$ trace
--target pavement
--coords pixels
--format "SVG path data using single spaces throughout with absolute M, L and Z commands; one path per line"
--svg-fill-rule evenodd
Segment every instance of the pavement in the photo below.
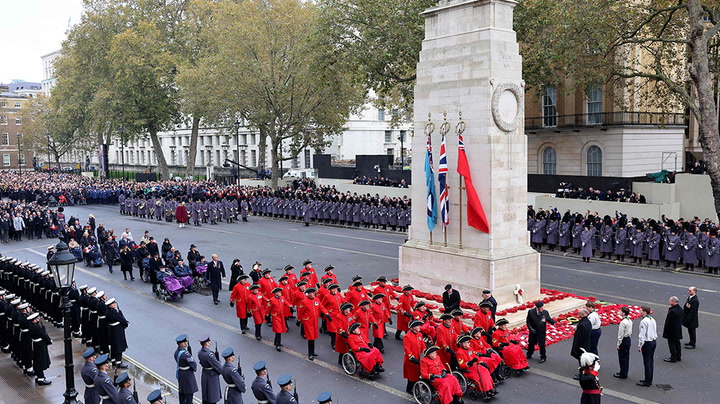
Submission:
M 161 385 L 169 396 L 176 398 L 174 353 L 176 335 L 188 333 L 195 353 L 199 349 L 198 336 L 208 332 L 220 351 L 231 346 L 237 351 L 249 388 L 253 362 L 266 360 L 273 386 L 282 373 L 294 375 L 300 403 L 313 403 L 320 391 L 331 390 L 335 401 L 345 404 L 374 402 L 383 403 L 407 403 L 413 399 L 403 391 L 406 383 L 402 376 L 402 344 L 391 337 L 385 342 L 385 373 L 373 380 L 347 376 L 337 364 L 337 357 L 329 345 L 329 337 L 321 335 L 316 350 L 320 355 L 314 362 L 308 361 L 306 344 L 293 323 L 283 339 L 284 352 L 276 352 L 272 344 L 273 335 L 269 327 L 263 326 L 263 341 L 258 342 L 250 335 L 242 335 L 226 288 L 220 294 L 221 306 L 213 305 L 211 296 L 189 294 L 175 302 L 159 301 L 151 291 L 151 286 L 139 280 L 125 282 L 118 268 L 110 275 L 106 267 L 87 268 L 80 262 L 76 268 L 76 281 L 97 287 L 116 299 L 131 324 L 127 331 L 129 346 L 125 356 L 138 383 L 138 391 L 146 392 Z M 632 351 L 629 380 L 621 380 L 611 377 L 618 370 L 615 340 L 617 326 L 604 327 L 599 347 L 602 364 L 600 375 L 604 389 L 603 403 L 678 403 L 690 398 L 696 402 L 716 402 L 716 390 L 707 382 L 718 369 L 717 360 L 720 350 L 714 342 L 714 333 L 720 326 L 720 277 L 699 273 L 673 272 L 606 262 L 583 263 L 578 257 L 542 254 L 542 286 L 617 303 L 648 305 L 653 308 L 661 332 L 670 295 L 676 295 L 684 302 L 688 285 L 698 285 L 701 304 L 697 350 L 683 350 L 683 362 L 671 364 L 661 361 L 669 355 L 666 341 L 659 339 L 655 362 L 655 385 L 645 389 L 634 384 L 643 377 L 641 355 Z M 332 263 L 342 287 L 348 285 L 352 276 L 360 273 L 368 282 L 379 276 L 397 277 L 398 248 L 406 238 L 406 234 L 315 225 L 306 228 L 300 223 L 249 216 L 249 223 L 192 226 L 181 229 L 170 223 L 118 215 L 118 207 L 93 205 L 66 208 L 66 216 L 74 215 L 84 222 L 90 213 L 118 234 L 128 226 L 137 241 L 146 229 L 159 241 L 166 237 L 184 254 L 192 242 L 203 255 L 218 254 L 228 269 L 234 257 L 240 259 L 247 272 L 257 259 L 279 276 L 284 265 L 293 264 L 299 269 L 303 260 L 311 258 L 317 271 Z M 511 378 L 497 388 L 501 392 L 492 401 L 499 403 L 570 403 L 579 401 L 580 388 L 573 378 L 577 364 L 569 355 L 571 340 L 548 346 L 548 362 L 540 364 L 533 358 L 530 371 L 520 378 Z M 16 392 L 24 388 L 33 390 L 48 401 L 58 402 L 64 388 L 61 355 L 59 351 L 51 356 L 58 376 L 51 387 L 38 388 L 7 359 L 0 361 L 0 399 L 10 403 L 45 402 Z M 55 240 L 42 239 L 2 245 L 2 254 L 44 264 L 46 247 Z M 79 345 L 75 350 L 75 368 L 78 373 L 82 359 Z M 249 391 L 244 395 L 246 402 L 255 402 Z M 632 336 L 635 345 L 638 324 L 636 320 Z M 25 379 L 25 386 L 16 385 L 16 378 Z M 51 348 L 58 349 L 61 341 L 59 336 Z

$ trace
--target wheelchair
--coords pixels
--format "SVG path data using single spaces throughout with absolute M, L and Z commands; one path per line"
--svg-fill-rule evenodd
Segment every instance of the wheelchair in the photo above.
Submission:
M 426 379 L 420 379 L 413 387 L 413 397 L 418 404 L 434 404 L 439 402 L 439 396 L 431 381 Z M 458 382 L 463 395 L 468 391 L 468 381 L 460 371 L 455 370 L 450 373 L 458 380 Z
M 342 367 L 345 373 L 351 376 L 357 373 L 360 379 L 369 378 L 367 379 L 372 379 L 378 376 L 380 374 L 374 370 L 370 372 L 365 371 L 360 363 L 357 359 L 352 351 L 348 351 L 342 355 Z

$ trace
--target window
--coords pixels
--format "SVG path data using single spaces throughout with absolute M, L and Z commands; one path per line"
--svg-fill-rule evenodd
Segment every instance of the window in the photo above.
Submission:
M 221 154 L 220 150 L 216 150 L 215 157 L 216 157 L 215 161 L 218 165 L 222 163 L 221 158 Z M 218 139 L 219 141 L 219 138 Z
M 296 157 L 291 160 L 291 168 L 296 169 L 300 168 L 299 167 L 299 159 L 300 158 Z
M 388 148 L 386 154 L 389 155 L 394 156 L 394 148 Z
M 5 108 L 7 107 L 7 103 L 5 101 L 1 101 L 0 104 L 0 108 Z
M 15 120 L 15 124 L 17 125 L 21 125 L 21 119 L 20 117 L 16 117 Z
M 251 133 L 250 137 L 250 141 L 252 145 L 256 144 L 256 135 L 253 133 Z
M 602 153 L 601 149 L 597 146 L 592 146 L 587 149 L 586 156 L 586 166 L 587 176 L 602 176 Z
M 14 107 L 17 108 L 21 108 L 21 102 L 17 101 L 14 103 Z
M 247 134 L 242 134 L 241 137 L 241 144 L 246 145 L 248 144 Z
M 557 91 L 556 87 L 552 86 L 544 87 L 544 93 L 542 97 L 543 127 L 553 127 L 557 126 Z
M 597 85 L 590 87 L 588 92 L 587 107 L 588 118 L 587 119 L 589 125 L 597 125 L 602 124 L 602 86 Z
M 310 168 L 311 166 L 311 151 L 307 149 L 304 151 L 305 168 Z
M 199 137 L 200 141 L 200 145 L 203 146 L 204 144 L 204 137 L 200 136 Z
M 384 121 L 385 119 L 385 110 L 383 109 L 378 109 L 378 120 L 380 121 Z
M 244 150 L 242 150 L 241 153 L 241 159 L 240 163 L 243 165 L 247 165 L 247 152 Z
M 8 121 L 7 116 L 0 116 L 0 125 L 7 125 L 8 123 Z
M 3 154 L 3 166 L 10 166 L 10 154 Z
M 553 147 L 547 147 L 543 150 L 542 154 L 543 174 L 546 175 L 556 175 L 556 153 Z
M 1 137 L 1 144 L 4 145 L 9 145 L 9 134 L 7 133 L 3 133 Z
M 385 143 L 389 143 L 392 142 L 392 131 L 387 130 L 387 131 L 384 132 Z
M 173 150 L 171 150 L 171 164 L 174 165 L 176 164 L 176 152 L 173 148 Z
M 200 154 L 201 160 L 201 166 L 204 166 L 205 164 L 205 153 L 201 152 L 198 154 Z
M 233 160 L 237 162 L 239 162 L 238 150 L 233 150 Z
M 257 165 L 257 151 L 255 150 L 251 150 L 251 166 L 256 167 Z

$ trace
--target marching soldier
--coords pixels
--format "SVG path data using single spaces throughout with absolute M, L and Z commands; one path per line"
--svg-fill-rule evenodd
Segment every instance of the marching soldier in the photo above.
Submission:
M 50 358 L 48 352 L 47 346 L 52 344 L 52 340 L 47 333 L 43 324 L 40 323 L 39 313 L 31 313 L 26 320 L 30 322 L 28 334 L 32 342 L 32 356 L 33 368 L 36 378 L 36 384 L 40 386 L 50 385 L 52 382 L 46 379 L 44 375 L 44 370 L 48 369 L 50 365 Z
M 424 322 L 420 320 L 414 320 L 409 323 L 409 331 L 403 340 L 404 355 L 403 366 L 403 377 L 407 379 L 406 392 L 413 395 L 413 389 L 416 382 L 420 380 L 420 361 L 425 346 L 423 334 L 419 331 Z
M 379 349 L 381 353 L 384 353 L 384 346 L 383 339 L 385 335 L 385 325 L 391 318 L 391 314 L 387 309 L 384 303 L 385 295 L 382 293 L 378 293 L 373 296 L 373 302 L 371 305 L 372 316 L 374 319 L 372 334 L 374 338 L 373 345 Z
M 259 404 L 275 404 L 277 403 L 275 395 L 270 384 L 265 361 L 260 361 L 254 364 L 253 369 L 256 373 L 256 377 L 251 386 L 253 394 Z
M 119 403 L 126 404 L 138 404 L 133 396 L 133 392 L 129 389 L 132 383 L 132 380 L 127 372 L 123 372 L 123 373 L 116 377 L 116 383 L 119 388 L 118 395 Z
M 265 315 L 265 309 L 267 304 L 267 300 L 263 295 L 259 293 L 260 285 L 256 283 L 249 287 L 250 293 L 248 297 L 248 312 L 253 318 L 255 326 L 255 334 L 256 340 L 260 341 L 262 339 L 261 330 Z
M 275 333 L 274 344 L 277 351 L 281 351 L 282 345 L 282 334 L 288 332 L 285 315 L 287 310 L 288 313 L 290 306 L 289 304 L 282 295 L 283 288 L 279 287 L 275 287 L 272 291 L 272 295 L 267 306 L 269 315 L 271 319 L 272 330 Z
M 239 364 L 237 366 L 233 366 L 236 357 L 232 348 L 227 348 L 222 352 L 222 356 L 225 360 L 222 370 L 222 376 L 227 385 L 225 392 L 225 404 L 243 404 L 242 393 L 246 393 L 246 387 L 244 381 L 244 376 Z
M 400 340 L 403 331 L 407 332 L 409 323 L 412 318 L 412 312 L 416 302 L 412 294 L 413 286 L 407 285 L 402 288 L 402 295 L 398 296 L 399 307 L 397 311 L 397 330 L 395 336 L 395 340 Z
M 345 302 L 343 296 L 338 292 L 340 287 L 336 283 L 328 286 L 329 293 L 324 296 L 322 303 L 329 315 L 335 320 L 339 313 L 340 315 L 341 307 Z M 331 345 L 334 350 L 336 341 L 337 324 L 333 321 L 326 322 L 327 330 L 331 337 Z
M 305 337 L 308 343 L 308 359 L 313 361 L 316 356 L 315 349 L 315 341 L 318 337 L 319 333 L 319 318 L 321 315 L 329 321 L 333 321 L 328 313 L 315 296 L 316 290 L 314 287 L 306 289 L 306 297 L 298 308 L 298 319 L 302 324 Z
M 93 383 L 101 399 L 102 399 L 101 404 L 119 404 L 118 398 L 118 393 L 111 379 L 107 374 L 110 367 L 109 359 L 108 355 L 104 354 L 95 359 L 95 364 L 98 370 Z
M 195 373 L 197 369 L 197 364 L 192 355 L 186 334 L 182 334 L 175 339 L 178 346 L 174 354 L 174 358 L 177 365 L 176 376 L 178 382 L 179 404 L 192 404 L 194 393 L 198 391 L 197 381 L 196 383 Z
M 296 392 L 295 394 L 291 393 L 293 386 L 292 377 L 289 373 L 281 376 L 278 380 L 278 385 L 280 386 L 281 390 L 277 397 L 276 404 L 287 404 L 298 403 L 298 398 Z
M 202 396 L 203 403 L 212 404 L 219 402 L 222 398 L 220 386 L 219 377 L 222 372 L 222 365 L 209 348 L 211 342 L 209 334 L 204 334 L 198 339 L 202 347 L 198 355 L 198 361 L 202 368 L 201 380 Z
M 97 357 L 94 348 L 88 348 L 82 355 L 85 361 L 85 362 L 81 369 L 81 377 L 85 385 L 84 400 L 84 404 L 100 404 L 100 397 L 94 385 L 95 376 L 98 374 L 98 370 L 94 362 Z
M 241 275 L 237 278 L 238 282 L 233 288 L 230 298 L 230 305 L 231 307 L 235 306 L 236 311 L 236 315 L 239 319 L 242 334 L 246 334 L 249 329 L 247 326 L 248 320 L 248 303 L 250 292 L 248 288 L 247 279 L 251 278 L 247 275 Z
M 312 266 L 312 261 L 308 259 L 303 262 L 303 267 L 304 265 L 303 271 L 308 271 L 311 273 L 309 281 L 310 286 L 315 286 L 316 288 L 319 284 L 319 281 L 314 268 Z

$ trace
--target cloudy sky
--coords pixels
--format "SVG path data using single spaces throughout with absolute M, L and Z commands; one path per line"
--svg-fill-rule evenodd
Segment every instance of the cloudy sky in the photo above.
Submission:
M 69 20 L 71 24 L 79 23 L 82 10 L 82 0 L 0 0 L 0 9 L 3 16 L 0 26 L 0 42 L 4 54 L 0 58 L 0 83 L 8 83 L 12 80 L 17 79 L 39 83 L 42 79 L 42 71 L 41 56 L 60 49 L 62 41 L 66 38 L 66 32 Z

